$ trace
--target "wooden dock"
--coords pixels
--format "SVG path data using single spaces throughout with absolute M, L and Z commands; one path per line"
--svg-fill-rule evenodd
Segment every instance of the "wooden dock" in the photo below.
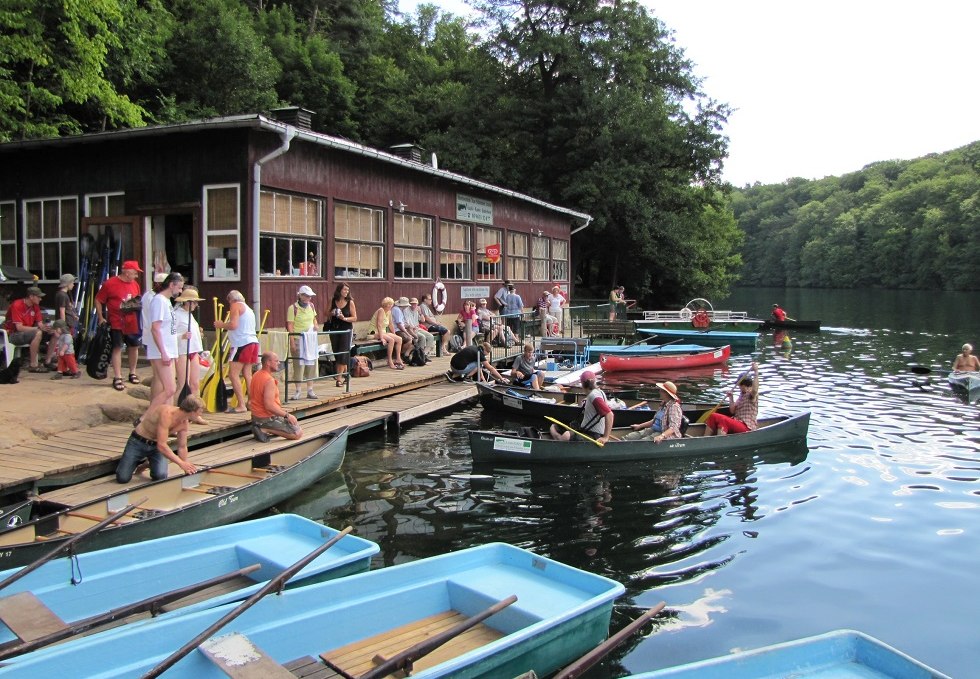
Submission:
M 476 388 L 471 384 L 449 382 L 445 377 L 450 357 L 440 357 L 423 367 L 410 367 L 403 370 L 375 369 L 369 377 L 351 379 L 350 391 L 335 386 L 332 377 L 311 384 L 318 395 L 317 399 L 284 400 L 284 406 L 300 420 L 306 435 L 350 426 L 352 433 L 378 427 L 386 429 L 450 408 L 476 396 Z M 0 451 L 0 496 L 78 483 L 76 490 L 87 495 L 103 483 L 114 492 L 123 489 L 112 477 L 94 478 L 113 472 L 133 428 L 132 423 L 109 423 L 86 429 L 76 429 Z M 208 425 L 191 425 L 189 444 L 192 459 L 196 464 L 211 465 L 240 458 L 260 450 L 282 446 L 283 440 L 274 438 L 268 443 L 258 443 L 251 435 L 248 414 L 215 413 L 205 415 Z M 73 491 L 70 487 L 52 492 L 57 498 Z M 171 465 L 171 474 L 181 473 L 175 465 Z

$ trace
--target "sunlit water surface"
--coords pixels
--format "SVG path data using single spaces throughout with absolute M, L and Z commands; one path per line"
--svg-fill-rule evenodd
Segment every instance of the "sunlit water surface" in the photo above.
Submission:
M 343 470 L 276 509 L 301 513 L 336 527 L 352 522 L 358 534 L 382 545 L 374 569 L 491 541 L 505 541 L 622 582 L 628 589 L 614 611 L 613 629 L 622 627 L 645 608 L 666 600 L 667 611 L 588 676 L 616 677 L 843 628 L 864 631 L 955 677 L 980 676 L 980 420 L 980 408 L 949 392 L 944 372 L 962 342 L 979 340 L 978 314 L 962 315 L 974 303 L 967 295 L 877 292 L 817 292 L 745 289 L 715 307 L 760 313 L 778 300 L 797 318 L 822 318 L 824 332 L 793 334 L 791 352 L 772 333 L 764 334 L 758 351 L 734 355 L 728 367 L 689 374 L 622 375 L 616 384 L 644 385 L 673 378 L 685 400 L 717 401 L 753 359 L 760 363 L 762 413 L 812 412 L 807 449 L 777 450 L 758 456 L 633 463 L 474 469 L 468 452 L 467 429 L 535 424 L 505 421 L 475 404 L 406 428 L 397 439 L 368 433 L 352 440 Z M 911 374 L 909 363 L 932 367 L 932 375 Z

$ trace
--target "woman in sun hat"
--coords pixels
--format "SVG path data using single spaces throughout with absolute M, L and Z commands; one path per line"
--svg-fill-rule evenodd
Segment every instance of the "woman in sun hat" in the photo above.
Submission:
M 752 375 L 744 374 L 739 380 L 738 385 L 740 396 L 737 402 L 733 400 L 733 391 L 729 390 L 728 395 L 730 416 L 716 412 L 710 415 L 706 421 L 705 435 L 743 433 L 757 429 L 758 401 L 759 381 L 757 363 L 753 362 L 751 366 Z
M 651 440 L 656 443 L 666 439 L 680 438 L 683 415 L 676 387 L 673 382 L 656 383 L 660 393 L 661 404 L 653 419 L 643 423 L 630 425 L 633 432 L 622 437 L 625 440 Z
M 176 365 L 176 382 L 179 394 L 183 389 L 183 385 L 187 383 L 190 394 L 199 395 L 200 391 L 200 354 L 204 351 L 200 326 L 195 317 L 199 302 L 203 300 L 199 295 L 198 290 L 192 286 L 185 286 L 180 294 L 175 300 L 176 305 L 173 313 L 175 321 L 175 332 L 178 336 L 178 359 Z
M 307 399 L 316 399 L 317 395 L 314 390 L 312 380 L 318 376 L 318 338 L 311 330 L 315 331 L 319 328 L 316 309 L 312 299 L 316 294 L 309 285 L 301 285 L 297 292 L 297 300 L 287 308 L 286 328 L 289 333 L 305 333 L 301 336 L 290 335 L 290 353 L 294 358 L 290 366 L 293 371 L 289 381 L 295 383 L 292 399 L 299 399 L 301 383 L 307 383 Z

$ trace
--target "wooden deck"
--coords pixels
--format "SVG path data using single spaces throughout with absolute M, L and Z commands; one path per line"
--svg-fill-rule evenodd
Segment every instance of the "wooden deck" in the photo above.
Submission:
M 375 427 L 399 426 L 404 423 L 451 407 L 477 395 L 473 384 L 450 383 L 444 376 L 450 357 L 441 357 L 422 367 L 410 367 L 403 370 L 375 369 L 369 377 L 351 379 L 350 392 L 335 386 L 331 377 L 311 384 L 320 398 L 291 400 L 284 404 L 301 422 L 306 435 L 348 426 L 354 433 Z M 133 427 L 131 423 L 112 423 L 86 429 L 69 430 L 42 440 L 0 451 L 0 495 L 72 484 L 77 484 L 43 496 L 71 493 L 76 486 L 88 498 L 93 491 L 92 485 L 104 485 L 120 491 L 113 477 L 92 479 L 114 470 Z M 209 425 L 191 425 L 189 444 L 192 459 L 196 464 L 211 465 L 244 457 L 257 451 L 282 445 L 282 439 L 274 439 L 265 445 L 251 438 L 248 414 L 213 413 L 205 415 Z M 170 473 L 180 473 L 175 464 Z

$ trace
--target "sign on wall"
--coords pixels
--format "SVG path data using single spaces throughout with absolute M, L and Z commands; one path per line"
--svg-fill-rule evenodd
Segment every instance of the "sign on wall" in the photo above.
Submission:
M 490 295 L 490 286 L 461 286 L 461 299 L 468 299 L 477 300 L 483 298 L 489 299 Z
M 493 225 L 493 205 L 491 201 L 484 200 L 458 193 L 456 201 L 456 219 L 463 221 L 467 221 L 489 225 Z

